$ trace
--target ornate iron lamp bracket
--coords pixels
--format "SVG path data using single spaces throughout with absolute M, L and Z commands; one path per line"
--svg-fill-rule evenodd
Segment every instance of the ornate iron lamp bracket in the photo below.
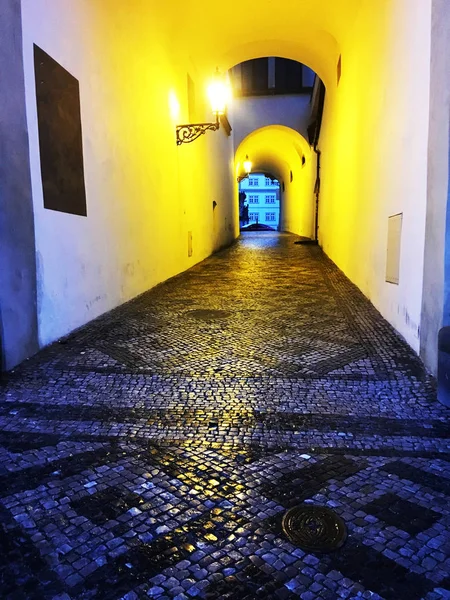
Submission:
M 176 139 L 177 145 L 181 145 L 183 143 L 190 143 L 194 141 L 199 137 L 204 134 L 209 130 L 215 131 L 219 129 L 220 126 L 219 117 L 217 117 L 216 122 L 212 123 L 184 124 L 176 126 Z

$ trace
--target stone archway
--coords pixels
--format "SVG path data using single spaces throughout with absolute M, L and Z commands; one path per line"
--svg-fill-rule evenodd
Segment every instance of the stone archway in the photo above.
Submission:
M 296 131 L 287 127 L 279 125 L 270 125 L 256 130 L 244 138 L 236 150 L 235 157 L 235 167 L 236 177 L 240 175 L 245 155 L 251 157 L 254 172 L 270 172 L 277 178 L 281 185 L 280 230 L 287 231 L 306 237 L 312 237 L 313 233 L 314 214 L 313 193 L 316 159 L 306 139 Z

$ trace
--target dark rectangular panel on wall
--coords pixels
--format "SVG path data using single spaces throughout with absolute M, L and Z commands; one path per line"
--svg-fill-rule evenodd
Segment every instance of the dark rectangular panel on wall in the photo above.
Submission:
M 87 215 L 83 160 L 82 136 L 79 85 L 78 80 L 38 46 L 34 45 L 34 57 L 41 170 L 45 208 L 81 216 Z

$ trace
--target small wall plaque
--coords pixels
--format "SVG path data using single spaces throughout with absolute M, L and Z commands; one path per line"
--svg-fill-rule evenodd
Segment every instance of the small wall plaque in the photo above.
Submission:
M 388 217 L 388 231 L 387 250 L 386 273 L 386 281 L 395 284 L 399 285 L 400 257 L 402 222 L 402 213 L 401 213 Z

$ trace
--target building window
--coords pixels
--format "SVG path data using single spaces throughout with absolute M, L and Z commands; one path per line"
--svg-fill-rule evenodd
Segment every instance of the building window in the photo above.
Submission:
M 251 186 L 258 186 L 258 178 L 256 177 L 252 177 L 248 179 L 248 185 Z
M 252 221 L 257 221 L 258 219 L 258 213 L 249 213 L 249 220 Z
M 316 75 L 315 74 L 312 70 L 304 65 L 303 64 L 302 73 L 302 83 L 303 89 L 308 90 L 308 89 L 312 90 L 314 83 Z
M 271 179 L 266 177 L 265 180 L 265 182 L 266 186 L 267 186 L 272 184 L 272 180 Z
M 259 198 L 258 195 L 249 195 L 249 203 L 256 204 L 260 203 L 259 202 Z
M 307 67 L 293 60 L 281 58 L 276 58 L 275 75 L 275 87 L 279 93 L 300 93 L 312 90 L 314 79 L 314 73 Z
M 271 222 L 275 222 L 276 220 L 276 213 L 272 212 L 269 212 L 265 213 L 265 220 Z
M 268 87 L 268 58 L 260 58 L 247 61 L 241 64 L 242 82 L 242 91 L 244 95 L 249 95 L 261 93 L 267 93 Z
M 270 194 L 265 196 L 265 200 L 267 204 L 274 204 L 276 201 L 276 195 L 274 194 Z
M 310 94 L 314 84 L 315 74 L 311 69 L 296 61 L 278 57 L 268 57 L 249 60 L 242 63 L 232 71 L 233 86 L 238 95 L 248 96 L 282 94 Z

